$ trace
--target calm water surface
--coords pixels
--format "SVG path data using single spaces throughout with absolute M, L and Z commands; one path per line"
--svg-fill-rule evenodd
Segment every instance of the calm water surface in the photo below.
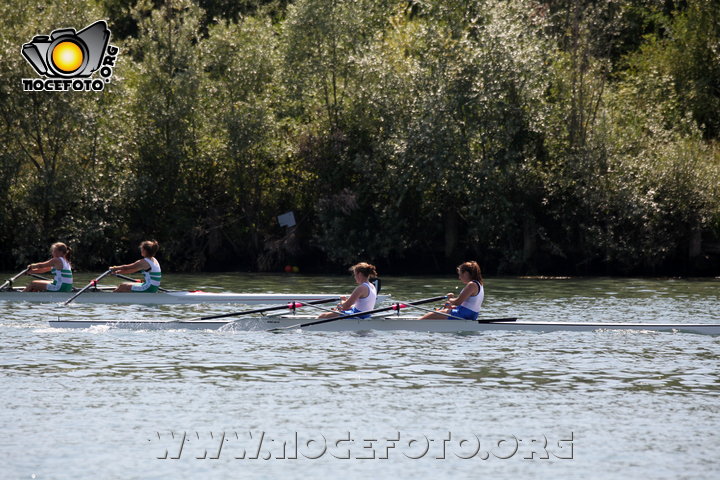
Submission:
M 209 478 L 373 478 L 619 478 L 716 479 L 720 474 L 716 448 L 720 440 L 720 337 L 682 333 L 614 332 L 573 333 L 491 332 L 471 335 L 395 332 L 328 333 L 322 332 L 125 331 L 112 329 L 62 330 L 46 327 L 49 318 L 151 319 L 187 318 L 242 309 L 231 305 L 156 306 L 52 305 L 0 303 L 0 455 L 0 478 L 112 479 Z M 487 279 L 485 315 L 541 320 L 675 322 L 720 322 L 720 280 L 556 279 Z M 348 292 L 354 287 L 349 277 L 229 274 L 198 276 L 164 275 L 166 287 L 242 292 Z M 383 290 L 397 299 L 416 299 L 456 291 L 457 282 L 451 277 L 385 277 Z M 90 275 L 77 275 L 78 285 L 89 280 Z

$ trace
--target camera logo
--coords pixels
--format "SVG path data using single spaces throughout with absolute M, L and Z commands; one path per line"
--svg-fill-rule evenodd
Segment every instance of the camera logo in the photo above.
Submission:
M 55 29 L 50 35 L 37 35 L 30 42 L 22 45 L 21 53 L 39 75 L 46 77 L 33 79 L 22 78 L 23 91 L 102 91 L 112 76 L 119 49 L 109 44 L 110 32 L 105 21 L 100 20 L 78 32 L 72 28 Z M 101 78 L 91 79 L 91 75 L 98 71 Z

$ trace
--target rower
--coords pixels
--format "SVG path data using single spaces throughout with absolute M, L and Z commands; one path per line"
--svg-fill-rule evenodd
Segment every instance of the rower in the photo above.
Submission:
M 162 275 L 159 262 L 154 257 L 159 248 L 158 242 L 154 240 L 149 241 L 143 241 L 140 245 L 140 251 L 143 258 L 131 264 L 108 267 L 112 272 L 118 274 L 131 274 L 142 270 L 144 281 L 142 284 L 132 283 L 121 283 L 113 292 L 132 292 L 155 293 L 159 290 Z
M 376 285 L 370 281 L 377 278 L 376 266 L 363 262 L 350 267 L 349 271 L 353 274 L 355 281 L 358 285 L 349 297 L 341 297 L 341 302 L 333 310 L 335 311 L 322 314 L 317 318 L 334 318 L 343 314 L 347 315 L 359 313 L 374 309 L 377 296 L 377 290 Z M 355 318 L 367 318 L 371 315 L 363 315 Z
M 44 262 L 30 264 L 26 273 L 27 275 L 49 272 L 53 275 L 53 280 L 34 280 L 22 291 L 27 292 L 72 292 L 73 288 L 73 278 L 71 265 L 66 258 L 70 252 L 70 248 L 63 243 L 58 242 L 51 245 L 51 252 L 52 258 Z
M 449 299 L 446 303 L 444 307 L 436 312 L 426 314 L 419 319 L 461 319 L 476 320 L 484 298 L 484 294 L 483 281 L 480 267 L 476 261 L 469 261 L 457 266 L 458 277 L 465 285 L 459 296 L 455 298 L 453 293 L 448 294 Z

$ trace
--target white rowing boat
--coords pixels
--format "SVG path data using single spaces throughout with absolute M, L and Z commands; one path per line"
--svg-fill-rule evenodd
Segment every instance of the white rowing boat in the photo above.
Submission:
M 352 318 L 336 320 L 302 328 L 309 331 L 347 331 L 398 330 L 422 332 L 441 332 L 450 333 L 496 331 L 529 331 L 542 332 L 565 331 L 590 332 L 594 331 L 615 330 L 686 332 L 715 335 L 720 334 L 720 324 L 662 323 L 590 322 L 561 322 L 519 321 L 511 319 L 500 321 L 488 321 L 491 319 L 467 320 L 419 320 L 415 317 L 393 315 L 366 319 Z M 188 320 L 168 321 L 140 321 L 72 320 L 49 320 L 50 327 L 65 328 L 87 328 L 99 326 L 140 330 L 185 329 L 215 330 L 220 329 L 245 331 L 281 329 L 312 321 L 317 317 L 304 315 L 290 315 L 277 317 L 256 317 L 217 321 L 210 320 L 192 321 Z
M 116 293 L 99 290 L 89 290 L 74 299 L 74 303 L 107 304 L 195 304 L 218 303 L 259 304 L 281 304 L 285 302 L 303 302 L 330 298 L 339 299 L 340 294 L 265 294 L 213 293 L 194 291 L 176 291 L 149 293 Z M 0 291 L 0 301 L 15 302 L 55 303 L 66 302 L 75 293 Z M 388 295 L 378 295 L 378 302 L 388 299 Z

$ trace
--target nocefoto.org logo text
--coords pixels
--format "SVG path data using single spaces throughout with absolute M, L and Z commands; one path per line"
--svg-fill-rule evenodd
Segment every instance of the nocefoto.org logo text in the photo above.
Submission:
M 22 78 L 23 91 L 102 91 L 105 84 L 110 82 L 119 51 L 118 47 L 109 44 L 110 34 L 106 21 L 100 20 L 79 31 L 72 28 L 55 29 L 50 35 L 37 35 L 29 42 L 22 45 L 21 53 L 41 78 Z M 91 78 L 95 72 L 99 72 L 99 78 Z

